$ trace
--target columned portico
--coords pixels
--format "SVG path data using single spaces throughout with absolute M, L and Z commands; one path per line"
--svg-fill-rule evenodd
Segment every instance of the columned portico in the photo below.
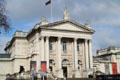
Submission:
M 85 44 L 84 42 L 85 46 L 84 48 L 85 52 L 85 77 L 86 77 L 90 74 L 92 74 L 93 63 L 92 54 L 92 44 L 91 46 L 92 42 L 91 44 L 91 39 L 85 39 Z
M 92 56 L 92 51 L 91 49 L 92 47 L 90 38 L 88 41 L 88 39 L 84 39 L 84 52 L 85 58 L 84 56 L 85 62 L 85 73 L 86 71 L 85 75 L 87 76 L 89 74 L 88 72 L 91 68 L 92 70 L 93 65 Z M 56 46 L 57 44 L 56 50 L 57 48 L 56 55 L 56 75 L 60 78 L 64 77 L 63 76 L 62 63 L 62 51 L 63 53 L 62 48 L 62 37 L 57 37 L 57 42 Z M 49 47 L 49 38 L 51 37 L 47 36 L 45 36 L 43 37 L 42 35 L 41 40 L 41 56 L 45 56 L 43 57 L 41 57 L 41 61 L 46 61 L 47 63 L 47 71 L 50 71 L 49 66 L 49 59 L 50 61 L 49 56 L 50 56 Z M 81 76 L 79 68 L 78 70 L 78 64 L 79 66 L 78 62 L 79 58 L 78 60 L 78 52 L 77 47 L 79 39 L 80 38 L 72 38 L 73 40 L 73 70 L 75 77 L 80 78 Z M 65 38 L 67 39 L 66 36 Z

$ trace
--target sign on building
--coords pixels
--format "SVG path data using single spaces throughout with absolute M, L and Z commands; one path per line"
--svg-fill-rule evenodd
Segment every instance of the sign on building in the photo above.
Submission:
M 41 61 L 41 68 L 42 72 L 47 72 L 46 67 L 46 61 Z
M 32 69 L 36 69 L 36 61 L 30 61 L 30 72 Z
M 113 74 L 117 74 L 118 73 L 117 70 L 117 63 L 113 62 L 112 63 L 112 68 Z

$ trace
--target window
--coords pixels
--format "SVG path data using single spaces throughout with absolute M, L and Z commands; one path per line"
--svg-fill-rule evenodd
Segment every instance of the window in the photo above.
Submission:
M 67 58 L 66 60 L 65 58 L 62 62 L 63 65 L 66 65 L 68 62 Z
M 55 63 L 53 59 L 50 59 L 49 62 L 49 64 L 55 65 Z
M 53 69 L 51 65 L 49 68 L 52 73 Z
M 63 41 L 63 51 L 67 51 L 67 45 L 66 41 Z
M 50 65 L 51 64 L 55 61 L 51 59 L 49 61 Z
M 82 63 L 81 60 L 78 60 L 78 64 L 81 64 Z
M 49 43 L 49 50 L 53 50 L 53 45 L 51 41 Z
M 80 48 L 79 50 L 79 44 L 77 44 L 77 50 L 79 53 Z

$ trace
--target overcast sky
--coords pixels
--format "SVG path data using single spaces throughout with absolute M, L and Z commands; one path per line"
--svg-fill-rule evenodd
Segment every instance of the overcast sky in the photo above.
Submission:
M 52 0 L 52 5 L 53 21 L 55 21 L 62 20 L 63 16 L 63 11 L 66 6 L 69 11 L 71 20 L 75 21 L 81 24 L 84 24 L 86 20 L 90 20 L 89 21 L 93 29 L 96 31 L 94 35 L 93 36 L 93 54 L 95 55 L 97 49 L 106 48 L 109 46 L 115 46 L 120 47 L 120 4 L 120 0 Z M 7 41 L 11 39 L 12 37 L 12 36 L 16 30 L 28 31 L 32 28 L 33 28 L 35 24 L 40 23 L 41 19 L 42 16 L 46 17 L 46 19 L 50 22 L 51 22 L 51 18 L 50 14 L 51 8 L 51 4 L 47 6 L 45 6 L 45 2 L 47 2 L 47 0 L 6 0 L 7 2 L 7 14 L 9 18 L 12 29 L 9 34 L 1 34 L 0 37 L 0 47 L 2 48 L 1 52 L 4 52 L 3 49 Z

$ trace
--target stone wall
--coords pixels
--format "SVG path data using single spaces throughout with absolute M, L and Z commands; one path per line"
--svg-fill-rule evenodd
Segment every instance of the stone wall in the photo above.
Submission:
M 6 76 L 6 74 L 9 74 L 7 73 L 11 74 L 12 72 L 12 61 L 10 61 L 6 59 L 2 59 L 4 58 L 0 59 L 0 80 L 5 80 Z

